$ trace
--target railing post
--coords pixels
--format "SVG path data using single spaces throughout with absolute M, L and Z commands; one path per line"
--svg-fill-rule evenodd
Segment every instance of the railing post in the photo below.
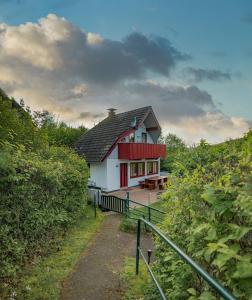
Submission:
M 126 195 L 126 211 L 128 218 L 129 216 L 129 193 L 127 190 Z
M 147 227 L 145 221 L 144 223 L 145 230 L 147 233 Z M 142 218 L 145 220 L 145 215 L 142 215 Z
M 137 226 L 137 235 L 136 250 L 136 275 L 138 275 L 139 271 L 139 262 L 140 254 L 139 256 L 140 252 L 139 254 L 140 242 L 141 226 L 141 221 L 139 218 Z
M 94 216 L 96 219 L 96 193 L 94 193 Z
M 151 221 L 151 209 L 148 205 L 148 219 L 150 223 Z
M 148 265 L 149 265 L 151 260 L 152 250 L 150 249 L 149 248 L 147 252 L 148 258 Z

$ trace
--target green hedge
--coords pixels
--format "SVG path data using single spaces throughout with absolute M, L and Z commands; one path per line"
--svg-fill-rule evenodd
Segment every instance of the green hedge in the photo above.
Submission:
M 86 192 L 88 173 L 88 169 L 85 161 L 68 149 L 61 147 L 47 147 L 42 150 L 34 152 L 29 151 L 22 145 L 14 145 L 7 142 L 3 142 L 0 147 L 0 282 L 3 283 L 14 278 L 21 267 L 31 258 L 37 255 L 43 255 L 50 247 L 54 237 L 61 235 L 69 225 L 74 223 L 81 215 L 86 202 Z
M 171 178 L 166 192 L 163 197 L 168 214 L 162 225 L 162 230 L 177 244 L 196 261 L 200 263 L 206 270 L 226 286 L 239 299 L 252 299 L 252 130 L 244 138 L 212 146 L 202 141 L 199 146 L 185 151 L 184 155 L 179 154 L 179 158 L 174 164 L 173 174 Z M 191 268 L 180 260 L 175 252 L 166 247 L 158 238 L 155 243 L 156 247 L 156 260 L 155 270 L 169 299 L 205 299 L 210 300 L 219 298 L 197 275 L 193 275 Z

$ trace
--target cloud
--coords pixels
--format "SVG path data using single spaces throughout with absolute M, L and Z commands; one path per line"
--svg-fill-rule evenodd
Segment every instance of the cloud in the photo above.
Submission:
M 157 83 L 148 81 L 144 83 L 137 83 L 128 85 L 126 88 L 128 92 L 126 97 L 130 97 L 136 99 L 143 99 L 143 102 L 150 103 L 159 107 L 160 113 L 163 118 L 168 118 L 176 122 L 181 118 L 188 116 L 192 117 L 201 115 L 205 113 L 205 109 L 216 109 L 215 105 L 212 98 L 210 94 L 203 90 L 202 90 L 195 86 L 165 85 L 161 85 Z
M 181 119 L 179 123 L 175 124 L 168 120 L 163 123 L 166 131 L 175 133 L 184 139 L 187 143 L 198 142 L 203 138 L 207 140 L 212 143 L 216 143 L 221 142 L 230 138 L 237 138 L 239 137 L 248 131 L 250 122 L 238 117 L 230 117 L 226 115 L 221 112 L 216 111 L 214 112 L 207 112 L 200 116 L 194 118 L 190 117 Z
M 152 105 L 165 132 L 173 131 L 187 137 L 192 141 L 198 140 L 198 135 L 221 140 L 226 136 L 234 136 L 242 133 L 249 124 L 243 119 L 228 117 L 218 110 L 212 97 L 209 93 L 193 84 L 186 85 L 169 83 L 173 70 L 179 62 L 190 58 L 173 46 L 168 39 L 153 35 L 148 36 L 135 31 L 119 41 L 109 39 L 102 37 L 97 33 L 85 32 L 63 18 L 51 14 L 35 23 L 27 23 L 16 26 L 10 26 L 6 24 L 0 24 L 0 86 L 8 93 L 17 99 L 22 97 L 31 108 L 37 110 L 47 109 L 67 122 L 78 125 L 83 122 L 87 126 L 93 126 L 94 122 L 104 117 L 107 107 L 115 107 L 120 112 L 148 105 Z M 203 77 L 218 77 L 226 80 L 227 75 L 212 73 L 208 71 Z M 156 78 L 151 80 L 147 78 Z
M 105 114 L 103 113 L 99 113 L 85 112 L 81 112 L 79 116 L 79 119 L 85 119 L 92 120 L 100 118 L 104 118 L 105 116 Z
M 195 82 L 201 82 L 205 80 L 216 81 L 220 82 L 221 81 L 227 80 L 231 80 L 232 77 L 230 73 L 229 72 L 225 72 L 218 70 L 214 69 L 210 69 L 194 68 L 191 67 L 186 69 L 186 73 L 190 76 L 191 76 L 191 80 Z
M 202 137 L 213 143 L 220 142 L 228 138 L 232 138 L 239 137 L 248 130 L 250 126 L 250 122 L 238 117 L 231 117 L 226 115 L 216 107 L 212 97 L 209 93 L 195 86 L 186 86 L 165 84 L 161 85 L 152 80 L 150 81 L 127 85 L 118 92 L 120 95 L 120 106 L 114 106 L 122 111 L 130 107 L 132 109 L 136 107 L 137 102 L 138 106 L 152 105 L 157 115 L 165 134 L 172 132 L 182 137 L 189 143 L 198 142 Z
M 117 41 L 103 38 L 98 34 L 85 32 L 76 27 L 64 18 L 61 18 L 53 14 L 49 14 L 46 18 L 42 18 L 36 23 L 29 22 L 18 26 L 9 26 L 5 24 L 0 24 L 0 44 L 1 48 L 0 59 L 1 64 L 7 65 L 11 60 L 23 65 L 23 69 L 36 68 L 41 72 L 52 71 L 56 74 L 60 72 L 64 72 L 66 76 L 76 77 L 89 82 L 94 82 L 102 84 L 114 84 L 122 80 L 136 78 L 144 78 L 147 72 L 151 72 L 165 76 L 168 76 L 171 70 L 175 66 L 178 61 L 188 59 L 188 56 L 182 53 L 172 46 L 168 39 L 153 35 L 147 36 L 138 32 L 134 32 L 125 37 L 122 41 Z

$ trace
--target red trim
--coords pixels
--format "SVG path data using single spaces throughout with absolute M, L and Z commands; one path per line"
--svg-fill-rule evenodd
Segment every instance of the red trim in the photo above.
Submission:
M 108 151 L 104 156 L 101 161 L 104 161 L 111 153 L 116 146 L 119 140 L 126 136 L 130 134 L 130 133 L 135 131 L 136 130 L 132 128 L 128 130 L 121 134 L 116 140 Z
M 145 120 L 151 112 L 158 126 L 158 128 L 161 132 L 161 128 L 159 122 L 158 122 L 153 110 L 152 107 L 149 107 L 149 108 L 145 115 L 139 123 L 137 127 L 128 129 L 128 130 L 121 134 L 116 140 L 105 155 L 104 156 L 101 161 L 104 161 L 111 153 L 116 146 L 119 140 L 124 137 L 128 135 L 132 132 L 134 132 L 143 124 Z
M 123 187 L 127 187 L 128 185 L 128 164 L 126 163 L 120 163 L 120 185 L 121 189 Z

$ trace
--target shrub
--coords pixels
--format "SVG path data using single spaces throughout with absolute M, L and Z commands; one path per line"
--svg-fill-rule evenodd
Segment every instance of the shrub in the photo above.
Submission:
M 187 150 L 181 160 L 174 164 L 173 175 L 170 181 L 166 192 L 163 197 L 166 204 L 166 210 L 169 211 L 162 225 L 162 230 L 188 254 L 228 288 L 239 299 L 251 299 L 252 291 L 252 241 L 251 237 L 252 221 L 252 133 L 251 131 L 242 139 L 231 141 L 213 146 L 203 142 L 197 147 Z M 178 258 L 177 254 L 164 245 L 161 241 L 156 240 L 157 260 L 155 268 L 156 273 L 162 280 L 162 285 L 170 299 L 214 299 L 218 298 L 215 294 L 197 275 L 193 275 L 192 270 Z M 180 173 L 180 177 L 174 176 Z
M 14 278 L 21 267 L 27 260 L 36 255 L 40 255 L 44 253 L 48 250 L 55 236 L 62 234 L 69 225 L 74 223 L 81 215 L 86 202 L 86 190 L 88 173 L 88 169 L 84 160 L 79 158 L 76 154 L 66 148 L 60 147 L 54 147 L 48 148 L 35 152 L 28 151 L 23 145 L 14 145 L 4 141 L 0 147 L 0 258 L 0 279 Z

